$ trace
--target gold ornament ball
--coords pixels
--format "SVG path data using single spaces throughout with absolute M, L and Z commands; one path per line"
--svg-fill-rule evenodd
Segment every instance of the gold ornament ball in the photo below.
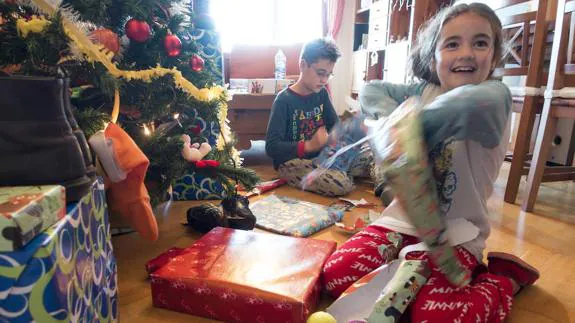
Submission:
M 120 41 L 118 35 L 112 31 L 104 28 L 96 30 L 91 33 L 91 37 L 98 43 L 102 45 L 112 52 L 116 54 L 120 51 Z

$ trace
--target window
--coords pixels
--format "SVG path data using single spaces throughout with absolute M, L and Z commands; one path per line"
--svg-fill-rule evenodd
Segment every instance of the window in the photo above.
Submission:
M 282 45 L 294 43 L 301 43 L 322 36 L 322 0 L 210 0 L 210 12 L 215 21 L 217 30 L 220 32 L 223 51 L 229 51 L 233 45 L 239 44 L 248 45 Z

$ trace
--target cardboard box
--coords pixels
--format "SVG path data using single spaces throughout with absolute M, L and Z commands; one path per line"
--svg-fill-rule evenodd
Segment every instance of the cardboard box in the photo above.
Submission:
M 11 251 L 21 249 L 36 236 L 50 227 L 66 215 L 65 187 L 57 185 L 51 186 L 32 186 L 10 187 L 0 187 L 0 233 L 0 251 Z
M 336 247 L 335 242 L 281 236 L 273 234 L 244 231 L 218 227 L 206 234 L 187 249 L 173 248 L 149 262 L 146 266 L 150 274 L 152 297 L 154 306 L 228 322 L 305 322 L 308 316 L 315 311 L 320 293 L 320 275 L 323 264 Z

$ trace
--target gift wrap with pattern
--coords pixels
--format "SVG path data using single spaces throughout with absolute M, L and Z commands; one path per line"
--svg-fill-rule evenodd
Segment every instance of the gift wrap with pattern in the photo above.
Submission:
M 150 275 L 152 298 L 154 306 L 226 322 L 283 323 L 304 323 L 309 315 L 315 311 L 320 295 L 320 275 L 324 262 L 335 250 L 336 246 L 335 242 L 282 236 L 273 234 L 239 230 L 219 227 L 213 229 L 186 249 L 173 248 L 149 261 L 146 267 Z
M 280 234 L 298 237 L 307 237 L 319 231 L 340 221 L 343 217 L 343 210 L 334 208 L 327 207 L 323 205 L 283 196 L 273 195 L 269 195 L 253 203 L 250 209 L 257 218 L 256 227 Z
M 326 309 L 338 322 L 369 323 L 389 323 L 398 322 L 401 316 L 430 276 L 431 270 L 426 260 L 402 260 L 396 259 L 378 268 L 362 277 L 344 291 L 338 299 Z
M 221 182 L 199 173 L 192 173 L 183 176 L 183 177 L 175 181 L 172 187 L 172 198 L 177 201 L 192 200 L 215 200 L 224 199 L 226 196 L 226 192 Z
M 193 172 L 176 179 L 172 184 L 172 198 L 177 201 L 190 200 L 205 200 L 222 199 L 226 197 L 226 191 L 224 185 L 219 181 L 199 173 Z M 208 143 L 214 148 L 220 133 L 220 128 L 217 121 L 207 121 L 201 118 L 197 110 L 193 109 L 190 118 L 196 119 L 195 124 L 200 130 L 199 136 L 202 137 L 202 140 Z
M 37 236 L 21 250 L 17 251 L 0 253 L 0 322 L 117 322 L 117 276 L 116 263 L 113 253 L 103 181 L 98 180 L 93 185 L 90 191 L 80 202 L 68 205 L 66 216 L 47 230 Z
M 392 323 L 399 322 L 401 316 L 405 311 L 410 303 L 414 300 L 421 287 L 426 283 L 431 274 L 431 270 L 426 260 L 403 260 L 394 276 L 387 284 L 376 301 L 370 314 L 366 322 L 383 323 Z
M 429 166 L 423 138 L 423 132 L 419 113 L 421 107 L 417 98 L 409 98 L 390 115 L 386 125 L 381 132 L 383 138 L 375 137 L 372 141 L 372 149 L 380 162 L 381 169 L 384 173 L 400 204 L 416 229 L 419 236 L 429 248 L 431 259 L 441 270 L 452 284 L 459 287 L 467 285 L 471 279 L 471 274 L 457 260 L 454 249 L 448 244 L 447 229 L 439 207 L 436 184 Z
M 63 186 L 55 185 L 50 186 L 29 186 L 7 187 L 0 187 L 0 252 L 5 251 L 11 251 L 20 249 L 43 231 L 50 227 L 66 215 L 66 205 L 65 190 Z

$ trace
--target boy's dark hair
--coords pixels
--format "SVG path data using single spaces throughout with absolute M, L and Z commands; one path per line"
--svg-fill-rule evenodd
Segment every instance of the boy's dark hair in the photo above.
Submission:
M 341 55 L 340 51 L 333 40 L 328 38 L 320 38 L 307 42 L 303 47 L 300 54 L 300 61 L 304 59 L 307 64 L 312 64 L 316 62 L 321 59 L 327 59 L 334 63 L 338 60 Z
M 502 33 L 502 26 L 501 22 L 494 11 L 487 5 L 480 3 L 473 3 L 469 4 L 460 4 L 443 8 L 435 16 L 422 26 L 418 33 L 416 43 L 411 53 L 410 62 L 411 69 L 414 76 L 440 86 L 440 82 L 437 73 L 431 67 L 441 30 L 446 23 L 458 16 L 465 13 L 473 13 L 487 20 L 490 24 L 493 33 L 494 41 L 494 54 L 493 59 L 495 63 L 494 66 L 498 66 L 502 60 L 504 55 L 504 43 Z M 492 70 L 488 76 L 492 76 Z

